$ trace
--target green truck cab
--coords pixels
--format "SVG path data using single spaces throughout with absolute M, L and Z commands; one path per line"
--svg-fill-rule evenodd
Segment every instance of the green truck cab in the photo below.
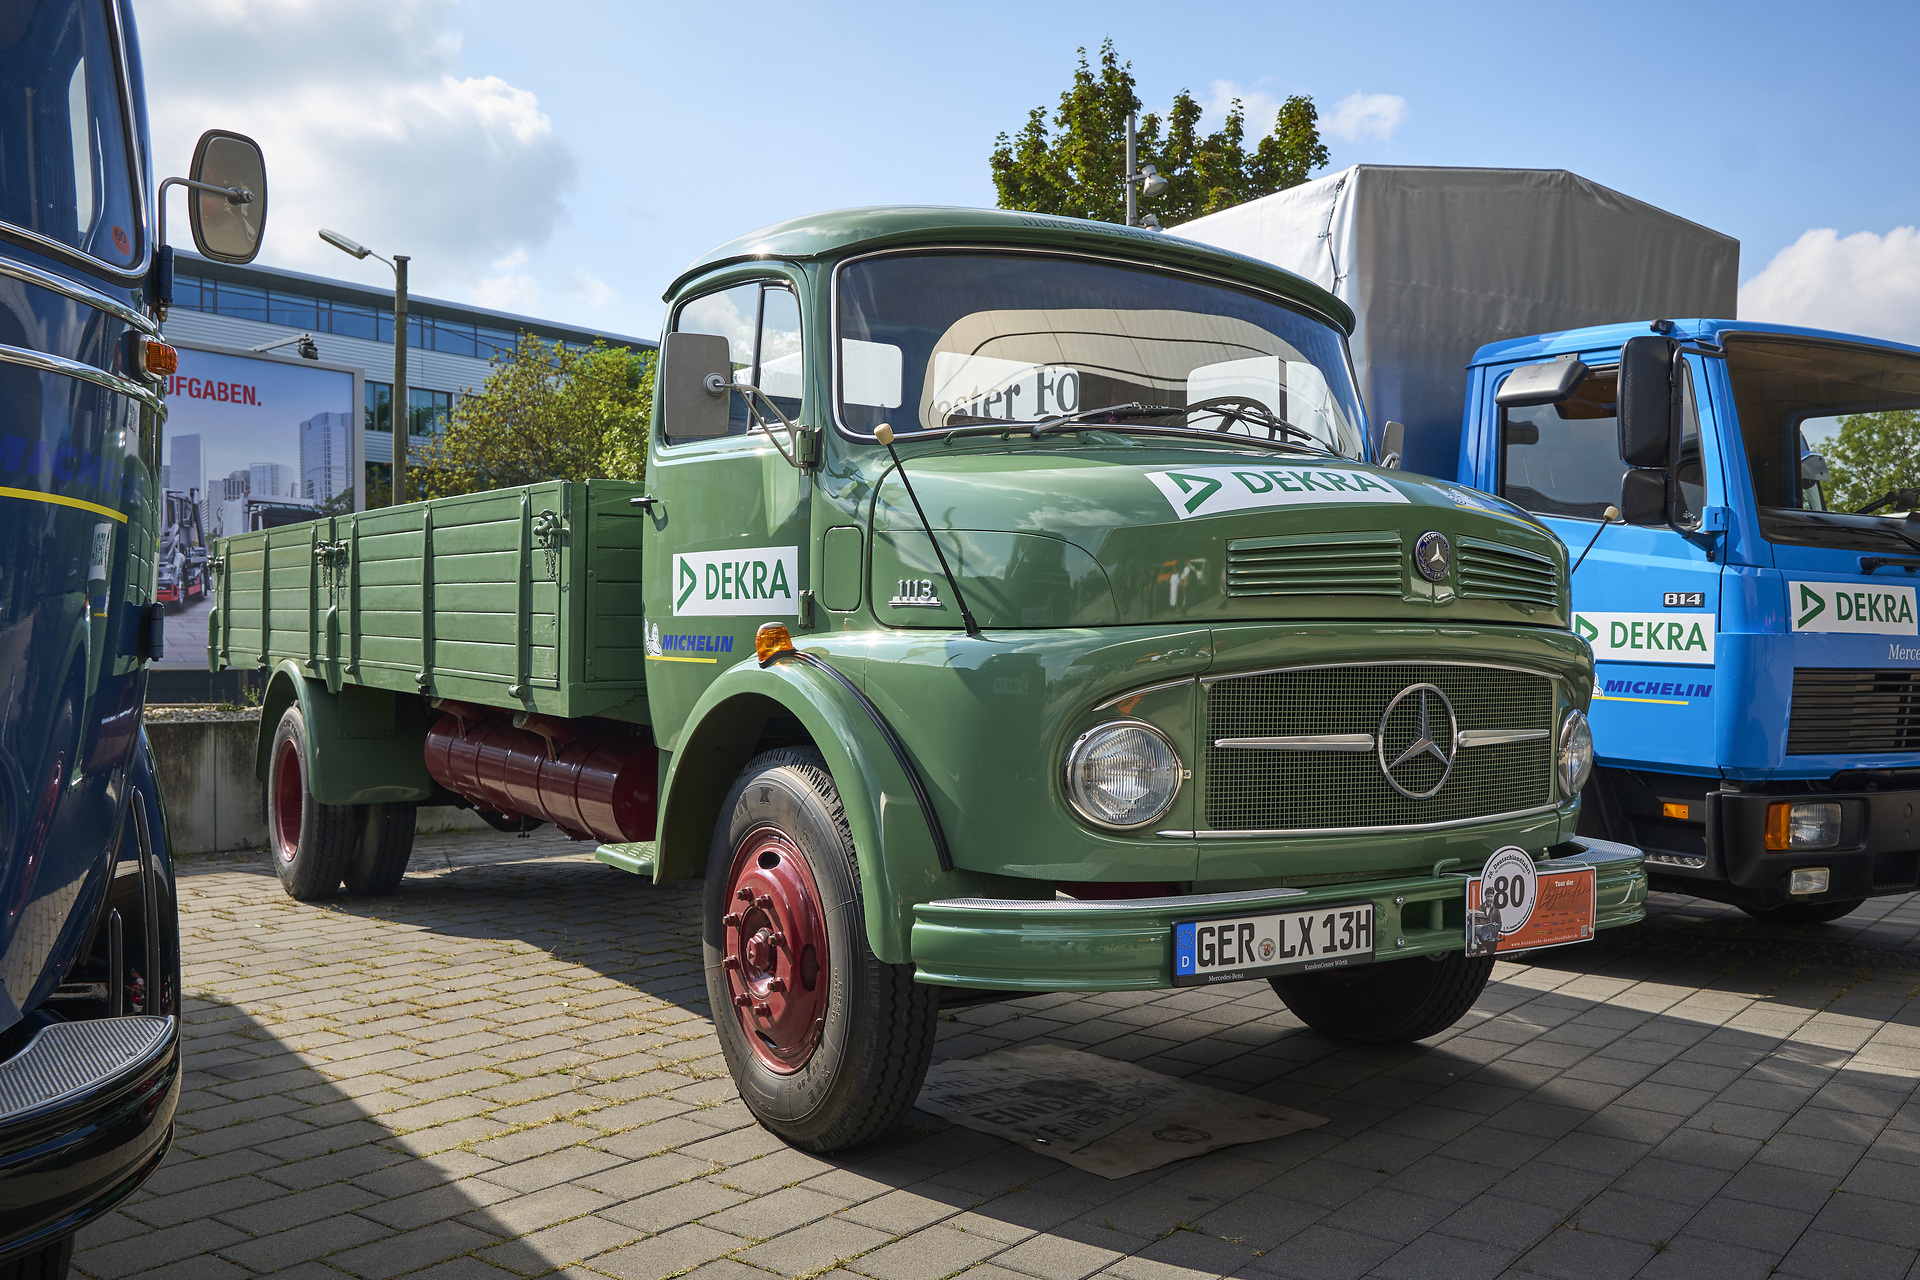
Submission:
M 1373 465 L 1347 352 L 1348 308 L 1301 278 L 1245 257 L 1127 227 L 1006 212 L 894 208 L 827 213 L 766 228 L 716 249 L 672 283 L 646 481 L 556 482 L 373 511 L 224 540 L 210 641 L 213 664 L 269 667 L 260 752 L 277 868 L 295 896 L 391 890 L 404 870 L 416 804 L 467 803 L 501 826 L 553 820 L 617 869 L 658 879 L 705 876 L 703 936 L 715 1026 L 741 1094 L 764 1124 L 797 1145 L 828 1151 L 867 1140 L 897 1122 L 919 1091 L 943 994 L 1124 991 L 1265 977 L 1309 1026 L 1376 1043 L 1435 1035 L 1471 1007 L 1499 951 L 1582 940 L 1643 917 L 1646 882 L 1637 850 L 1575 835 L 1593 671 L 1589 647 L 1569 631 L 1566 549 L 1532 517 L 1496 498 Z

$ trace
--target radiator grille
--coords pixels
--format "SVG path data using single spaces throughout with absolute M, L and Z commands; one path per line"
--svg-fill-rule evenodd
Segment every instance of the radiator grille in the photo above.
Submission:
M 1463 537 L 1461 544 L 1459 573 L 1462 595 L 1467 598 L 1497 599 L 1530 606 L 1556 608 L 1559 602 L 1559 585 L 1555 561 L 1549 557 L 1514 547 Z
M 1349 533 L 1294 535 L 1228 541 L 1227 548 L 1227 595 L 1234 596 L 1338 594 L 1400 596 L 1403 578 L 1400 535 L 1392 530 Z
M 1800 668 L 1794 674 L 1786 753 L 1790 755 L 1816 755 L 1920 751 L 1920 671 Z
M 1285 830 L 1413 825 L 1460 820 L 1524 810 L 1550 803 L 1554 693 L 1549 677 L 1494 668 L 1417 663 L 1300 669 L 1224 679 L 1208 685 L 1205 815 L 1211 830 Z M 1223 738 L 1374 734 L 1389 702 L 1406 687 L 1428 682 L 1447 694 L 1461 730 L 1546 730 L 1545 737 L 1525 742 L 1459 748 L 1445 786 L 1428 800 L 1408 800 L 1387 783 L 1375 752 L 1225 749 L 1212 744 Z M 1410 764 L 1399 777 L 1421 791 L 1440 775 L 1434 762 L 1423 784 Z M 1444 715 L 1436 707 L 1436 732 L 1444 732 Z

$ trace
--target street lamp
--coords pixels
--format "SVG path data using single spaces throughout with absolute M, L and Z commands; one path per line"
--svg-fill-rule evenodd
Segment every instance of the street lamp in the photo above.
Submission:
M 394 314 L 394 368 L 391 401 L 391 422 L 394 438 L 391 468 L 393 506 L 405 502 L 406 455 L 409 447 L 410 427 L 406 365 L 407 291 L 408 255 L 396 255 L 390 260 L 337 232 L 322 228 L 318 234 L 322 240 L 355 258 L 363 260 L 371 256 L 389 265 L 394 271 L 396 280 Z
M 1145 227 L 1155 231 L 1162 230 L 1157 219 L 1151 212 L 1143 218 L 1137 216 L 1137 195 L 1139 199 L 1152 200 L 1162 194 L 1167 188 L 1167 179 L 1158 174 L 1155 166 L 1150 163 L 1136 167 L 1137 115 L 1131 111 L 1127 117 L 1125 141 L 1125 173 L 1123 180 L 1126 190 L 1126 225 Z
M 304 359 L 319 360 L 319 351 L 310 333 L 304 333 L 295 337 L 277 340 L 251 347 L 249 351 L 262 353 L 269 352 L 284 346 L 294 345 L 299 356 Z

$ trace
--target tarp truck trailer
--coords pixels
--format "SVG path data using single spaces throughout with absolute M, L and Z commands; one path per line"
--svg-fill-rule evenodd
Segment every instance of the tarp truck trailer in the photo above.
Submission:
M 413 805 L 467 803 L 507 828 L 542 820 L 596 843 L 601 861 L 652 880 L 705 876 L 700 922 L 715 1026 L 741 1095 L 765 1126 L 812 1150 L 855 1145 L 891 1127 L 918 1094 L 942 994 L 1119 991 L 1266 978 L 1311 1026 L 1367 1042 L 1419 1040 L 1464 1014 L 1501 951 L 1581 941 L 1642 916 L 1645 878 L 1637 850 L 1576 834 L 1591 679 L 1589 648 L 1568 630 L 1565 548 L 1531 519 L 1368 462 L 1345 345 L 1346 309 L 1322 289 L 1250 259 L 1108 225 L 1002 212 L 903 208 L 843 211 L 772 226 L 712 251 L 671 286 L 645 481 L 558 482 L 433 500 L 220 540 L 211 662 L 268 670 L 258 765 L 269 792 L 272 860 L 295 897 L 391 890 L 404 872 Z
M 1920 407 L 1920 351 L 1897 343 L 1734 319 L 1736 247 L 1732 240 L 1563 172 L 1359 168 L 1177 228 L 1175 232 L 1300 269 L 1317 264 L 1359 315 L 1353 350 L 1376 417 L 1405 420 L 1407 464 L 1514 501 L 1587 557 L 1574 579 L 1575 628 L 1594 646 L 1598 676 L 1593 715 L 1598 759 L 1582 829 L 1644 846 L 1655 885 L 1732 902 L 1763 918 L 1801 922 L 1838 918 L 1872 895 L 1911 892 L 1920 882 L 1920 845 L 1912 815 L 1920 799 L 1920 731 L 1909 709 L 1920 682 L 1913 600 L 1919 558 L 1901 502 L 1888 497 L 1884 515 L 1827 512 L 1823 447 L 1843 415 Z M 1624 510 L 1624 523 L 1601 527 L 1608 505 Z

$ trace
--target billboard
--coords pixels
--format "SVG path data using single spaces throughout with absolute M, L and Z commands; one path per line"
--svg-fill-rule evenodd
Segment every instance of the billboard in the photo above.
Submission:
M 212 573 L 209 566 L 211 540 L 224 535 L 290 524 L 359 509 L 364 503 L 361 373 L 358 369 L 283 356 L 178 345 L 179 370 L 168 379 L 161 475 L 164 513 L 156 575 L 156 597 L 167 610 L 164 666 L 205 668 Z

